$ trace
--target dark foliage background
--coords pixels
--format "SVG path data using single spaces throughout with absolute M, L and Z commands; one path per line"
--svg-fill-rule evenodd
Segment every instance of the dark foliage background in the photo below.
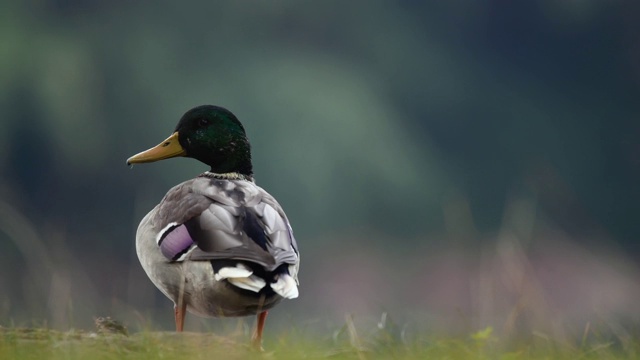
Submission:
M 194 160 L 174 160 L 128 169 L 124 159 L 168 137 L 183 111 L 206 102 L 228 107 L 242 120 L 252 141 L 257 182 L 277 197 L 289 215 L 303 253 L 301 298 L 274 311 L 276 322 L 321 328 L 351 312 L 366 319 L 388 311 L 403 324 L 446 331 L 476 329 L 492 324 L 504 330 L 561 332 L 584 328 L 586 322 L 637 318 L 640 189 L 640 4 L 633 1 L 428 1 L 218 2 L 31 0 L 0 3 L 0 324 L 43 322 L 55 327 L 90 326 L 93 316 L 108 314 L 124 319 L 130 327 L 171 327 L 171 306 L 145 277 L 135 257 L 134 236 L 138 221 L 159 201 L 168 188 L 206 169 Z M 193 318 L 188 325 L 193 329 L 217 325 Z

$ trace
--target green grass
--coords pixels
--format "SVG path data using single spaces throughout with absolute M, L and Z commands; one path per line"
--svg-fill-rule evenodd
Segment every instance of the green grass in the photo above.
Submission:
M 0 328 L 0 359 L 115 359 L 251 359 L 256 358 L 279 359 L 497 359 L 640 359 L 640 338 L 624 343 L 617 341 L 581 340 L 575 344 L 554 342 L 539 336 L 533 336 L 527 341 L 513 341 L 508 344 L 495 337 L 490 327 L 468 336 L 452 337 L 431 337 L 427 335 L 408 341 L 402 339 L 395 334 L 381 330 L 367 337 L 360 337 L 348 322 L 343 328 L 325 337 L 307 336 L 299 334 L 276 335 L 267 339 L 264 344 L 266 351 L 259 353 L 251 348 L 246 334 L 234 334 L 224 337 L 206 333 L 138 332 L 128 336 L 117 334 L 100 334 L 84 331 L 73 331 L 63 332 L 40 328 Z

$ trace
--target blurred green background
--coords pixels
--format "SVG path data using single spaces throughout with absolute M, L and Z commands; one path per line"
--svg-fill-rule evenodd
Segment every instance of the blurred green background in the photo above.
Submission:
M 133 241 L 137 224 L 170 187 L 207 169 L 200 162 L 183 159 L 127 168 L 126 158 L 167 138 L 183 112 L 201 103 L 225 106 L 242 120 L 252 142 L 257 182 L 277 198 L 288 213 L 302 252 L 301 297 L 274 310 L 273 322 L 323 329 L 341 321 L 346 313 L 373 320 L 385 312 L 415 328 L 456 331 L 494 326 L 505 331 L 572 331 L 591 321 L 617 322 L 636 321 L 640 289 L 638 266 L 640 224 L 640 3 L 632 1 L 388 1 L 248 1 L 142 2 L 76 0 L 1 2 L 0 6 L 0 325 L 42 323 L 58 328 L 90 327 L 94 316 L 113 315 L 132 327 L 172 328 L 171 303 L 154 288 L 137 262 Z M 187 327 L 195 330 L 217 326 L 190 316 Z

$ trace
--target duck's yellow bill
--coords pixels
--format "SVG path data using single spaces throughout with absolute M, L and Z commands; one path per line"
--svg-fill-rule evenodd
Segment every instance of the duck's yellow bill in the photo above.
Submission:
M 175 132 L 163 142 L 154 147 L 130 157 L 127 161 L 127 165 L 138 163 L 144 163 L 151 162 L 179 156 L 185 156 L 186 152 L 180 144 L 178 140 L 178 132 Z

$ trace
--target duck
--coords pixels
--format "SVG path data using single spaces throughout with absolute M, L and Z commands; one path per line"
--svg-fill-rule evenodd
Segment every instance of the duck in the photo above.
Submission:
M 187 312 L 203 317 L 235 317 L 257 315 L 251 343 L 261 349 L 263 331 L 268 311 L 285 299 L 298 298 L 300 253 L 290 223 L 283 209 L 273 196 L 257 185 L 254 179 L 250 143 L 243 126 L 233 113 L 222 107 L 211 105 L 202 105 L 187 111 L 181 118 L 172 134 L 158 145 L 127 158 L 127 165 L 146 163 L 177 157 L 193 158 L 209 166 L 209 170 L 170 189 L 162 199 L 141 221 L 136 232 L 136 252 L 142 267 L 153 284 L 173 302 L 176 331 L 182 333 Z

